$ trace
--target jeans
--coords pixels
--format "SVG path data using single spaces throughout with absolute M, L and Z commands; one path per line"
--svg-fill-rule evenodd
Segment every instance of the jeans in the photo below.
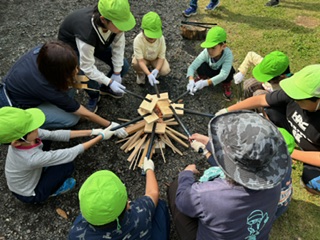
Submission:
M 6 106 L 12 106 L 12 104 L 9 98 L 5 89 L 5 85 L 1 83 L 0 84 L 0 108 Z
M 15 193 L 12 194 L 19 199 L 21 201 L 27 203 L 39 203 L 43 202 L 48 199 L 51 194 L 55 193 L 64 182 L 66 179 L 70 177 L 74 170 L 74 165 L 72 161 L 68 163 L 44 168 L 38 183 L 34 191 L 36 195 L 34 196 L 30 196 L 28 197 L 19 195 Z
M 114 72 L 113 70 L 112 57 L 112 49 L 113 48 L 109 47 L 103 51 L 95 51 L 94 56 L 105 63 L 111 68 L 107 75 L 107 77 L 109 77 L 110 78 Z M 124 58 L 123 63 L 121 74 L 122 78 L 128 71 L 130 66 L 127 60 L 125 59 Z M 101 84 L 96 81 L 90 79 L 88 83 L 88 88 L 96 89 L 99 90 Z M 89 96 L 89 97 L 93 99 L 99 97 L 99 91 L 95 91 L 85 90 Z M 79 74 L 84 74 L 81 70 Z M 79 55 L 79 54 L 76 50 L 78 57 Z

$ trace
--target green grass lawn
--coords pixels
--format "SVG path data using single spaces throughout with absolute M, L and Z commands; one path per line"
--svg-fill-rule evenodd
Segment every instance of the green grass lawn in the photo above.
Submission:
M 280 0 L 280 5 L 277 7 L 265 7 L 266 0 L 220 0 L 220 5 L 217 9 L 210 13 L 204 11 L 205 6 L 208 4 L 209 0 L 199 1 L 198 15 L 191 17 L 189 21 L 196 20 L 203 22 L 212 22 L 217 24 L 226 29 L 228 34 L 227 38 L 227 42 L 233 53 L 235 58 L 234 67 L 237 68 L 245 57 L 248 51 L 254 51 L 263 56 L 275 50 L 281 51 L 287 54 L 290 60 L 291 71 L 294 73 L 306 66 L 312 64 L 319 64 L 320 60 L 320 0 Z M 308 239 L 320 239 L 320 197 L 309 194 L 305 189 L 300 186 L 300 180 L 302 168 L 302 163 L 295 163 L 293 168 L 293 183 L 294 189 L 293 198 L 288 211 L 280 218 L 275 223 L 271 233 L 271 239 Z M 251 77 L 250 71 L 245 78 Z

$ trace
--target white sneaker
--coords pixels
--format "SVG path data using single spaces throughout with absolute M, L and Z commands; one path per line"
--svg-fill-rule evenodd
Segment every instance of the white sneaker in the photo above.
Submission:
M 145 80 L 146 76 L 145 74 L 140 74 L 142 75 L 137 74 L 136 81 L 136 83 L 140 85 L 141 84 L 145 84 Z

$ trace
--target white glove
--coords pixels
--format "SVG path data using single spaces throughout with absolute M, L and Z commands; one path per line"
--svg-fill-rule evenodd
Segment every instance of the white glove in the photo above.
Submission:
M 201 153 L 202 150 L 202 155 L 206 155 L 208 152 L 208 150 L 207 150 L 205 145 L 202 143 L 195 140 L 191 142 L 191 146 L 196 152 Z
M 233 75 L 235 76 L 233 76 L 235 84 L 238 84 L 242 82 L 244 78 L 244 75 L 240 72 L 237 73 Z
M 218 115 L 224 114 L 228 112 L 227 108 L 224 108 L 215 113 L 215 116 L 220 116 Z
M 154 171 L 154 161 L 153 163 L 152 159 L 147 159 L 147 157 L 145 157 L 144 160 L 143 169 L 146 174 L 147 170 L 151 170 Z
M 110 85 L 109 83 L 109 86 L 113 92 L 118 93 L 124 93 L 124 89 L 126 89 L 126 87 L 120 83 L 119 83 L 116 81 L 112 81 Z
M 151 70 L 153 71 L 151 72 L 154 77 L 157 78 L 159 71 L 157 69 L 153 69 L 155 70 Z
M 122 78 L 120 74 L 112 74 L 111 79 L 113 81 L 115 81 L 121 84 L 122 82 Z
M 101 132 L 104 130 L 100 128 L 98 129 L 92 129 L 92 131 L 90 135 L 91 136 L 96 136 Z
M 197 92 L 196 91 L 208 86 L 209 84 L 208 85 L 208 80 L 200 80 L 195 83 L 195 87 L 193 89 L 193 93 Z
M 124 138 L 128 136 L 128 133 L 126 132 L 124 127 L 121 128 L 114 131 L 114 135 L 115 135 L 119 138 Z M 119 125 L 118 123 L 114 122 L 112 122 L 110 126 L 112 127 L 110 128 L 113 128 Z
M 152 73 L 148 75 L 148 79 L 151 86 L 154 86 L 154 84 L 159 84 L 159 83 L 158 79 L 157 81 L 155 77 Z
M 193 91 L 193 87 L 194 89 L 195 84 L 194 80 L 189 80 L 189 82 L 187 86 L 187 90 L 189 91 L 189 94 L 194 95 Z
M 98 135 L 101 135 L 103 140 L 107 140 L 111 138 L 113 135 L 114 133 L 115 135 L 115 131 L 110 131 L 111 127 L 112 129 L 112 123 L 110 126 L 101 131 Z

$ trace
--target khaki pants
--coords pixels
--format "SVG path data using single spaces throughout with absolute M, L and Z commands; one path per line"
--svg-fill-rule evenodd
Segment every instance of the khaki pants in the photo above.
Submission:
M 159 76 L 166 76 L 171 70 L 168 62 L 165 58 L 163 65 L 159 71 Z M 133 57 L 131 65 L 138 75 L 142 75 L 145 74 L 141 68 L 140 67 L 136 58 L 134 57 Z M 156 60 L 150 61 L 143 59 L 147 67 L 153 66 L 153 70 L 156 66 L 159 59 L 157 58 Z

